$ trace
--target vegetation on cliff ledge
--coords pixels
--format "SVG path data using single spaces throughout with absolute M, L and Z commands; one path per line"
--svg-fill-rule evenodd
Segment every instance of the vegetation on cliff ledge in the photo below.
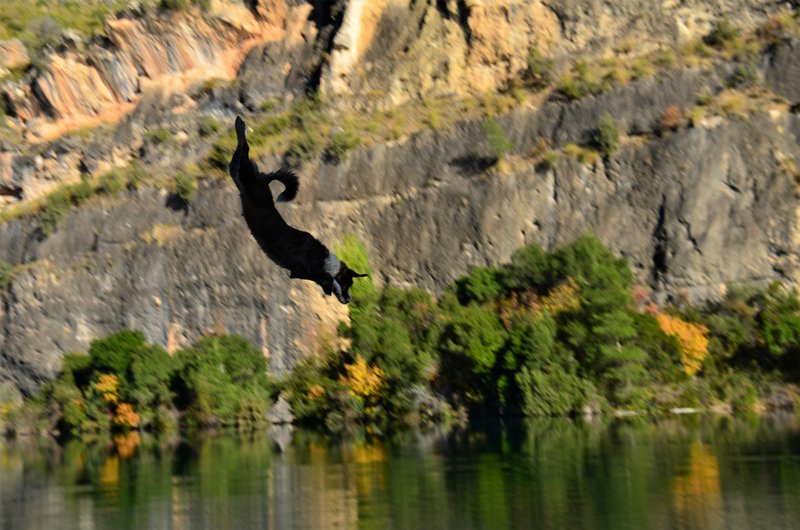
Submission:
M 243 428 L 265 422 L 267 410 L 272 397 L 273 385 L 268 377 L 266 361 L 262 354 L 242 338 L 223 335 L 203 338 L 190 347 L 170 355 L 160 346 L 148 344 L 140 331 L 124 330 L 93 342 L 88 353 L 67 354 L 64 358 L 62 373 L 53 381 L 45 384 L 38 394 L 21 406 L 8 411 L 10 430 L 20 432 L 44 431 L 83 436 L 143 429 L 159 432 L 174 429 L 179 423 L 188 428 L 230 426 Z
M 477 414 L 554 415 L 632 411 L 655 415 L 679 408 L 750 410 L 766 407 L 794 407 L 800 357 L 800 303 L 795 292 L 773 285 L 766 288 L 731 288 L 723 300 L 700 308 L 684 305 L 662 309 L 649 300 L 646 289 L 635 286 L 627 261 L 616 257 L 591 235 L 548 253 L 535 244 L 519 249 L 506 266 L 476 268 L 453 285 L 437 300 L 420 289 L 403 290 L 389 285 L 381 290 L 363 288 L 351 305 L 351 324 L 341 330 L 352 341 L 348 350 L 306 360 L 290 377 L 286 388 L 299 421 L 337 429 L 353 422 L 368 423 L 379 430 L 395 423 L 435 422 Z
M 171 356 L 159 346 L 147 344 L 141 332 L 123 331 L 92 343 L 88 354 L 67 354 L 61 375 L 22 407 L 7 412 L 13 431 L 48 430 L 80 435 L 146 429 L 159 431 L 175 427 L 232 426 L 247 428 L 267 421 L 268 404 L 281 392 L 291 404 L 297 422 L 336 432 L 358 424 L 380 433 L 393 426 L 460 421 L 475 415 L 568 415 L 635 411 L 641 414 L 658 414 L 685 407 L 739 411 L 795 407 L 800 371 L 800 298 L 776 284 L 763 288 L 730 288 L 722 300 L 703 306 L 658 307 L 643 288 L 635 286 L 626 260 L 616 257 L 591 235 L 548 253 L 535 244 L 519 249 L 506 266 L 474 268 L 436 299 L 422 289 L 374 288 L 368 281 L 355 285 L 350 324 L 340 328 L 350 347 L 306 358 L 283 381 L 270 381 L 264 356 L 241 337 L 209 336 Z M 368 268 L 365 249 L 356 239 L 347 239 L 337 253 L 360 270 Z

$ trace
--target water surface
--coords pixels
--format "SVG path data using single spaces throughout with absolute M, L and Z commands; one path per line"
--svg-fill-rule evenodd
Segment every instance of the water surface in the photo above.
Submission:
M 654 422 L 587 422 L 566 420 L 540 420 L 502 426 L 495 424 L 443 435 L 408 433 L 384 441 L 359 437 L 336 441 L 299 430 L 287 446 L 284 433 L 262 433 L 246 436 L 224 435 L 183 443 L 121 437 L 109 444 L 89 444 L 73 441 L 63 446 L 38 440 L 0 444 L 0 527 L 17 530 L 45 528 L 83 529 L 168 528 L 178 529 L 313 528 L 439 528 L 700 529 L 757 529 L 800 528 L 800 423 L 797 419 L 704 417 L 696 416 Z

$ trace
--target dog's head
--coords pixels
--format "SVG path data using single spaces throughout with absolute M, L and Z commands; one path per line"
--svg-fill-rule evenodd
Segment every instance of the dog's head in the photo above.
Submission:
M 341 288 L 341 296 L 336 292 L 337 299 L 343 304 L 347 304 L 352 300 L 352 296 L 350 293 L 350 289 L 352 286 L 354 278 L 366 277 L 368 275 L 358 273 L 349 268 L 343 261 L 335 278 Z

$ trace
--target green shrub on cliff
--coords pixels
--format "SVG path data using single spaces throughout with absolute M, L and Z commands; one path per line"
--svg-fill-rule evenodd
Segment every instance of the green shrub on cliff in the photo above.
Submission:
M 217 132 L 220 128 L 220 122 L 215 116 L 206 115 L 201 117 L 198 126 L 198 131 L 201 137 L 205 137 L 210 136 Z
M 71 198 L 69 192 L 65 188 L 61 188 L 47 196 L 42 206 L 38 216 L 40 229 L 45 236 L 52 234 L 68 211 L 71 205 Z
M 605 89 L 603 84 L 585 61 L 577 61 L 574 65 L 572 70 L 566 73 L 559 82 L 557 88 L 560 93 L 570 100 L 576 100 L 584 97 L 602 92 Z
M 484 128 L 486 132 L 486 136 L 491 154 L 498 162 L 503 160 L 508 153 L 514 148 L 514 144 L 508 137 L 495 119 L 489 116 L 484 122 Z
M 738 38 L 740 34 L 740 29 L 735 26 L 729 19 L 724 18 L 715 22 L 710 33 L 704 39 L 709 46 L 720 47 L 728 46 Z
M 554 69 L 554 61 L 544 56 L 536 45 L 529 46 L 526 63 L 527 67 L 523 74 L 523 80 L 529 87 L 535 90 L 543 89 L 551 83 Z
M 702 323 L 709 328 L 710 352 L 708 363 L 716 373 L 729 368 L 764 374 L 776 374 L 790 382 L 800 382 L 800 300 L 795 289 L 786 289 L 776 282 L 765 288 L 739 286 L 730 288 L 722 300 L 694 311 L 689 317 Z
M 619 126 L 608 112 L 604 112 L 599 121 L 593 137 L 593 142 L 604 156 L 609 157 L 615 153 L 620 141 L 620 130 Z
M 48 46 L 52 46 L 60 36 L 63 30 L 68 28 L 77 31 L 82 37 L 87 38 L 102 31 L 106 20 L 128 4 L 128 0 L 87 0 L 66 2 L 62 0 L 3 0 L 0 4 L 0 40 L 18 38 L 25 44 L 31 58 L 35 62 L 41 59 L 42 53 Z
M 267 366 L 265 356 L 242 337 L 226 336 L 214 336 L 202 339 L 192 347 L 179 351 L 176 356 L 179 367 L 175 376 L 176 404 L 188 424 L 195 426 L 222 425 L 245 425 L 265 423 L 270 400 L 271 384 L 267 376 Z
M 50 423 L 45 429 L 57 428 L 62 434 L 81 435 L 137 429 L 160 431 L 173 427 L 176 419 L 189 426 L 217 425 L 246 426 L 265 422 L 273 388 L 268 378 L 265 357 L 244 339 L 230 336 L 218 336 L 201 339 L 194 345 L 171 356 L 160 346 L 148 344 L 141 332 L 125 330 L 92 342 L 88 354 L 76 353 L 65 355 L 61 374 L 53 381 L 45 385 L 16 421 L 16 425 Z
M 185 171 L 180 171 L 175 175 L 174 184 L 175 194 L 183 201 L 187 203 L 195 199 L 197 191 L 197 181 L 195 176 Z
M 346 159 L 350 152 L 359 145 L 361 144 L 361 140 L 351 129 L 340 129 L 333 132 L 330 136 L 325 154 L 328 159 L 336 163 L 340 162 Z
M 9 263 L 4 260 L 0 259 L 0 290 L 5 290 L 10 284 L 12 280 L 13 276 L 13 266 Z

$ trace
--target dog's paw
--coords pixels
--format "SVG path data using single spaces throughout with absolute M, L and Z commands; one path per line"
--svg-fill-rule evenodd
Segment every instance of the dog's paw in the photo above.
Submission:
M 245 123 L 243 119 L 239 116 L 237 116 L 235 122 L 235 128 L 237 135 L 240 139 L 244 137 L 245 133 Z

